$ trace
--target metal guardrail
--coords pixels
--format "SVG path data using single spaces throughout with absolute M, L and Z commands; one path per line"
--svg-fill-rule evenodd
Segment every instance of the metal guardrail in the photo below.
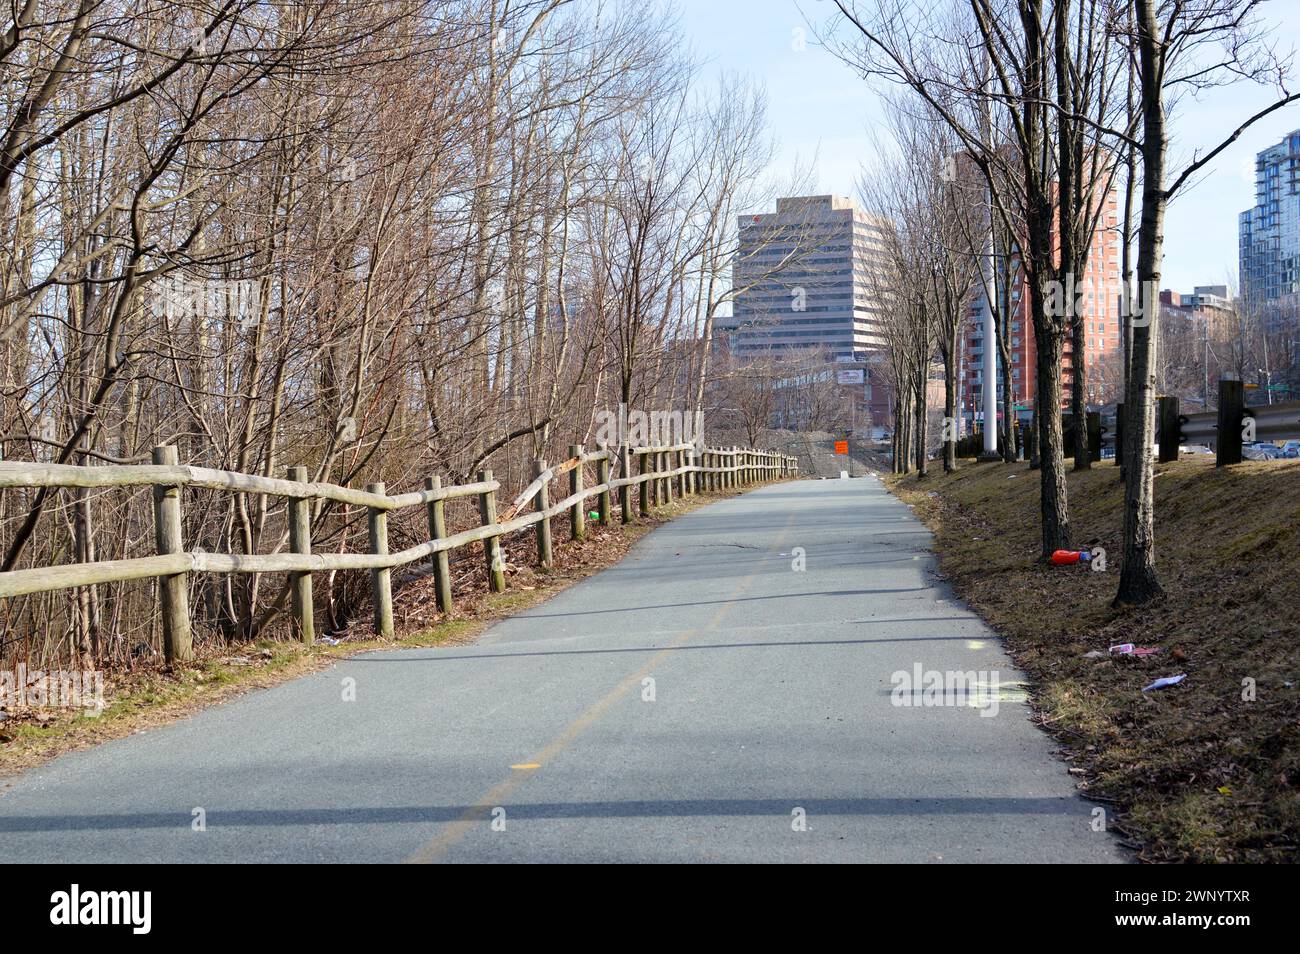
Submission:
M 1177 460 L 1179 444 L 1202 444 L 1214 447 L 1218 465 L 1238 463 L 1243 459 L 1242 445 L 1257 441 L 1265 442 L 1300 439 L 1300 401 L 1271 405 L 1245 406 L 1243 382 L 1222 379 L 1219 383 L 1219 408 L 1215 411 L 1204 411 L 1187 414 L 1179 413 L 1177 397 L 1158 398 L 1157 429 L 1160 462 Z M 1238 435 L 1232 439 L 1220 440 L 1223 434 Z
M 1242 409 L 1242 417 L 1254 420 L 1254 434 L 1257 441 L 1267 441 L 1300 439 L 1300 401 L 1277 405 L 1246 407 Z M 1205 411 L 1192 414 L 1179 414 L 1179 435 L 1182 443 L 1201 443 L 1210 444 L 1218 439 L 1218 411 Z

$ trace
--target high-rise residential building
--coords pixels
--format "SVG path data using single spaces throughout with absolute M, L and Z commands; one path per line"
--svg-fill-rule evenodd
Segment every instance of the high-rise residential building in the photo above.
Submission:
M 725 339 L 732 355 L 738 357 L 788 349 L 823 349 L 831 359 L 865 359 L 867 353 L 885 348 L 878 326 L 879 306 L 870 288 L 869 275 L 882 255 L 884 234 L 878 220 L 859 209 L 850 199 L 829 195 L 779 198 L 776 211 L 739 217 L 739 248 L 733 268 L 734 314 L 717 319 L 717 334 Z
M 738 217 L 739 243 L 733 271 L 734 313 L 715 320 L 715 339 L 737 360 L 790 351 L 821 352 L 834 366 L 834 375 L 847 388 L 861 388 L 856 397 L 871 421 L 878 423 L 889 418 L 890 390 L 880 386 L 879 372 L 885 343 L 879 324 L 883 312 L 869 276 L 882 273 L 886 224 L 858 208 L 851 199 L 831 195 L 779 198 L 775 212 Z
M 1119 303 L 1122 291 L 1117 226 L 1118 206 L 1116 190 L 1112 189 L 1102 199 L 1096 227 L 1091 242 L 1086 273 L 1075 278 L 1084 305 L 1083 328 L 1086 400 L 1094 404 L 1103 403 L 1114 382 L 1121 342 Z M 1014 249 L 1009 266 L 1020 279 L 1011 283 L 1008 317 L 1012 399 L 1019 420 L 1029 422 L 1036 393 L 1037 352 L 1027 290 Z M 982 420 L 984 347 L 999 347 L 984 330 L 987 304 L 982 287 L 978 285 L 971 301 L 967 326 L 963 337 L 961 415 L 966 422 Z M 1073 380 L 1074 357 L 1072 340 L 1067 336 L 1063 357 L 1062 406 L 1068 408 Z M 999 409 L 1002 405 L 1002 376 L 999 356 L 997 383 Z
M 1274 145 L 1258 153 L 1256 159 L 1256 204 L 1239 215 L 1239 276 L 1241 298 L 1247 307 L 1262 309 L 1265 314 L 1284 305 L 1294 305 L 1300 297 L 1300 130 L 1296 130 Z

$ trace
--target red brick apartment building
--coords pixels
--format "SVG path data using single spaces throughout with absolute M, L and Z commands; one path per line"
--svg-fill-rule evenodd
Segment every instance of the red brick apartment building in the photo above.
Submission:
M 1118 374 L 1121 342 L 1119 303 L 1122 292 L 1118 228 L 1118 204 L 1116 190 L 1112 188 L 1104 197 L 1098 223 L 1092 239 L 1086 274 L 1077 280 L 1085 307 L 1083 360 L 1086 371 L 1087 402 L 1093 405 L 1103 403 Z M 1017 417 L 1026 423 L 1030 419 L 1036 390 L 1036 344 L 1028 307 L 1028 293 L 1018 267 L 1018 257 L 1012 252 L 1010 266 L 1019 279 L 1012 282 L 1010 317 L 1011 387 Z M 968 428 L 972 420 L 982 421 L 984 346 L 998 347 L 995 341 L 986 342 L 983 325 L 986 303 L 982 287 L 977 287 L 971 302 L 966 329 L 962 337 L 961 414 Z M 1066 339 L 1063 364 L 1063 407 L 1068 406 L 1073 380 L 1074 355 L 1071 338 Z M 1002 382 L 1000 365 L 997 378 L 999 409 L 1002 405 Z

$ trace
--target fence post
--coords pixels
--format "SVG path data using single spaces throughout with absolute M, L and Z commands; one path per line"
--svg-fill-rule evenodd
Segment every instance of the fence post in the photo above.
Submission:
M 484 538 L 484 555 L 487 567 L 490 590 L 497 593 L 505 591 L 505 573 L 499 534 Z M 481 519 L 486 527 L 497 523 L 496 497 L 495 490 L 487 490 L 479 494 Z M 478 476 L 479 482 L 492 482 L 493 476 L 491 469 L 483 469 Z
M 1177 396 L 1166 396 L 1158 398 L 1159 446 L 1159 462 L 1164 463 L 1178 461 L 1180 440 L 1179 403 Z
M 648 516 L 650 512 L 650 494 L 653 480 L 647 479 L 641 481 L 639 485 L 639 512 L 642 517 Z M 645 450 L 638 453 L 640 475 L 644 476 L 650 472 L 649 460 L 650 456 Z
M 448 614 L 453 610 L 448 552 L 444 550 L 434 554 L 434 571 L 437 605 L 441 612 Z M 428 528 L 431 540 L 440 540 L 446 538 L 445 501 L 441 499 L 434 499 L 427 504 L 427 512 Z M 426 489 L 432 491 L 441 491 L 441 477 L 433 476 L 426 479 Z
M 673 502 L 674 496 L 673 485 L 675 478 L 665 475 L 662 479 L 663 503 L 670 506 Z M 660 455 L 662 463 L 662 472 L 666 475 L 674 468 L 673 463 L 675 456 L 674 451 L 662 451 Z
M 1242 434 L 1245 404 L 1244 399 L 1244 386 L 1242 381 L 1220 379 L 1219 384 L 1218 427 L 1216 454 L 1216 466 L 1223 466 L 1242 462 Z
M 701 475 L 703 478 L 703 489 L 707 492 L 711 492 L 715 490 L 714 479 L 714 475 L 707 472 Z M 714 455 L 707 449 L 704 449 L 702 456 L 702 466 L 706 468 L 712 468 Z
M 553 552 L 550 520 L 549 516 L 544 516 L 536 525 L 538 555 L 539 563 L 543 568 L 550 569 L 553 564 Z M 549 481 L 544 481 L 541 486 L 537 495 L 536 511 L 543 514 L 550 506 Z M 535 461 L 534 477 L 540 477 L 547 468 L 546 460 L 539 459 Z
M 292 613 L 301 641 L 310 644 L 314 642 L 313 586 L 311 571 L 289 573 Z M 311 553 L 311 531 L 310 526 L 311 498 L 289 498 L 287 502 L 290 545 L 291 553 L 307 555 Z M 307 483 L 308 477 L 305 466 L 288 467 L 288 480 Z
M 391 569 L 386 567 L 371 568 L 372 594 L 374 617 L 374 628 L 377 635 L 390 639 L 393 634 L 393 615 L 391 585 Z M 387 524 L 387 510 L 371 506 L 368 510 L 369 552 L 373 555 L 388 555 Z M 379 495 L 385 495 L 385 485 L 382 481 L 366 485 L 367 492 Z
M 627 524 L 631 523 L 633 518 L 631 501 L 633 488 L 632 484 L 624 484 L 619 490 L 622 523 Z M 619 450 L 620 458 L 620 472 L 623 479 L 630 479 L 632 475 L 630 446 L 625 442 L 620 444 Z
M 163 629 L 165 659 L 169 664 L 188 661 L 194 657 L 188 607 L 188 573 L 178 573 L 157 578 Z M 156 549 L 159 555 L 183 553 L 181 500 L 182 488 L 177 486 L 154 486 L 153 493 Z M 174 466 L 178 464 L 178 449 L 173 446 L 160 446 L 153 449 L 152 460 L 155 465 Z
M 578 464 L 570 473 L 570 494 L 576 494 L 584 490 L 584 464 L 583 460 L 584 450 L 582 445 L 569 445 L 569 458 L 578 458 Z M 573 504 L 570 510 L 571 538 L 575 540 L 585 540 L 585 498 Z
M 597 480 L 599 485 L 608 485 L 611 471 L 608 446 L 602 443 L 597 446 L 601 456 L 597 463 Z M 612 523 L 611 506 L 612 501 L 610 492 L 607 488 L 599 494 L 599 512 L 601 525 L 608 527 Z

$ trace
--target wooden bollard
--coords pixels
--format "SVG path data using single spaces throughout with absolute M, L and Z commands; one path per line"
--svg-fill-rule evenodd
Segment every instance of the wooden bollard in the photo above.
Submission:
M 1245 415 L 1244 386 L 1243 381 L 1220 379 L 1219 384 L 1219 397 L 1216 448 L 1216 466 L 1220 466 L 1241 463 L 1243 459 L 1242 447 L 1243 443 L 1242 434 Z
M 550 520 L 549 516 L 544 516 L 536 525 L 537 543 L 539 564 L 544 568 L 549 569 L 553 564 L 553 552 Z M 550 508 L 549 481 L 543 481 L 536 498 L 536 509 L 538 513 L 544 513 Z M 547 461 L 539 459 L 535 461 L 535 477 L 540 477 L 547 469 Z
M 453 608 L 448 552 L 444 550 L 434 554 L 433 564 L 437 605 L 440 611 L 447 615 Z M 429 536 L 431 540 L 441 540 L 446 538 L 445 499 L 436 499 L 429 502 L 426 507 Z M 441 491 L 441 477 L 433 476 L 426 479 L 426 490 Z
M 483 544 L 490 589 L 493 592 L 505 592 L 505 568 L 499 534 L 485 537 Z M 491 526 L 497 523 L 496 494 L 494 490 L 487 490 L 479 494 L 481 518 L 485 526 Z M 493 476 L 491 469 L 485 469 L 479 472 L 478 481 L 486 483 L 492 482 Z
M 584 488 L 584 465 L 582 459 L 584 452 L 583 445 L 569 445 L 569 458 L 578 458 L 578 464 L 570 473 L 570 495 L 579 494 Z M 580 499 L 573 504 L 570 509 L 570 519 L 571 539 L 576 540 L 585 540 L 585 499 Z
M 609 527 L 612 522 L 611 506 L 612 502 L 611 494 L 607 486 L 610 480 L 611 471 L 608 445 L 600 444 L 598 449 L 601 456 L 597 462 L 597 483 L 607 488 L 600 493 L 598 506 L 601 526 Z
M 372 596 L 374 616 L 374 628 L 377 635 L 386 638 L 393 637 L 393 614 L 391 584 L 391 569 L 387 567 L 371 568 Z M 371 506 L 368 511 L 369 551 L 372 555 L 388 555 L 387 522 L 387 510 Z M 385 495 L 385 483 L 375 482 L 366 486 L 367 493 Z
M 1178 461 L 1180 441 L 1179 402 L 1177 396 L 1158 397 L 1158 419 L 1159 462 L 1164 463 Z
M 194 658 L 188 604 L 188 573 L 180 573 L 158 577 L 159 597 L 162 621 L 165 659 L 169 663 L 186 662 Z M 156 549 L 159 555 L 183 553 L 181 495 L 181 486 L 154 486 L 153 493 Z M 177 447 L 172 446 L 160 446 L 153 449 L 152 460 L 155 465 L 175 466 L 179 463 Z
M 312 576 L 310 570 L 289 573 L 292 613 L 300 641 L 309 644 L 314 643 L 314 613 Z M 311 553 L 311 535 L 310 522 L 312 502 L 310 498 L 291 498 L 287 502 L 290 551 L 296 554 L 307 555 Z M 292 466 L 287 471 L 288 480 L 307 483 L 308 477 L 306 466 Z

